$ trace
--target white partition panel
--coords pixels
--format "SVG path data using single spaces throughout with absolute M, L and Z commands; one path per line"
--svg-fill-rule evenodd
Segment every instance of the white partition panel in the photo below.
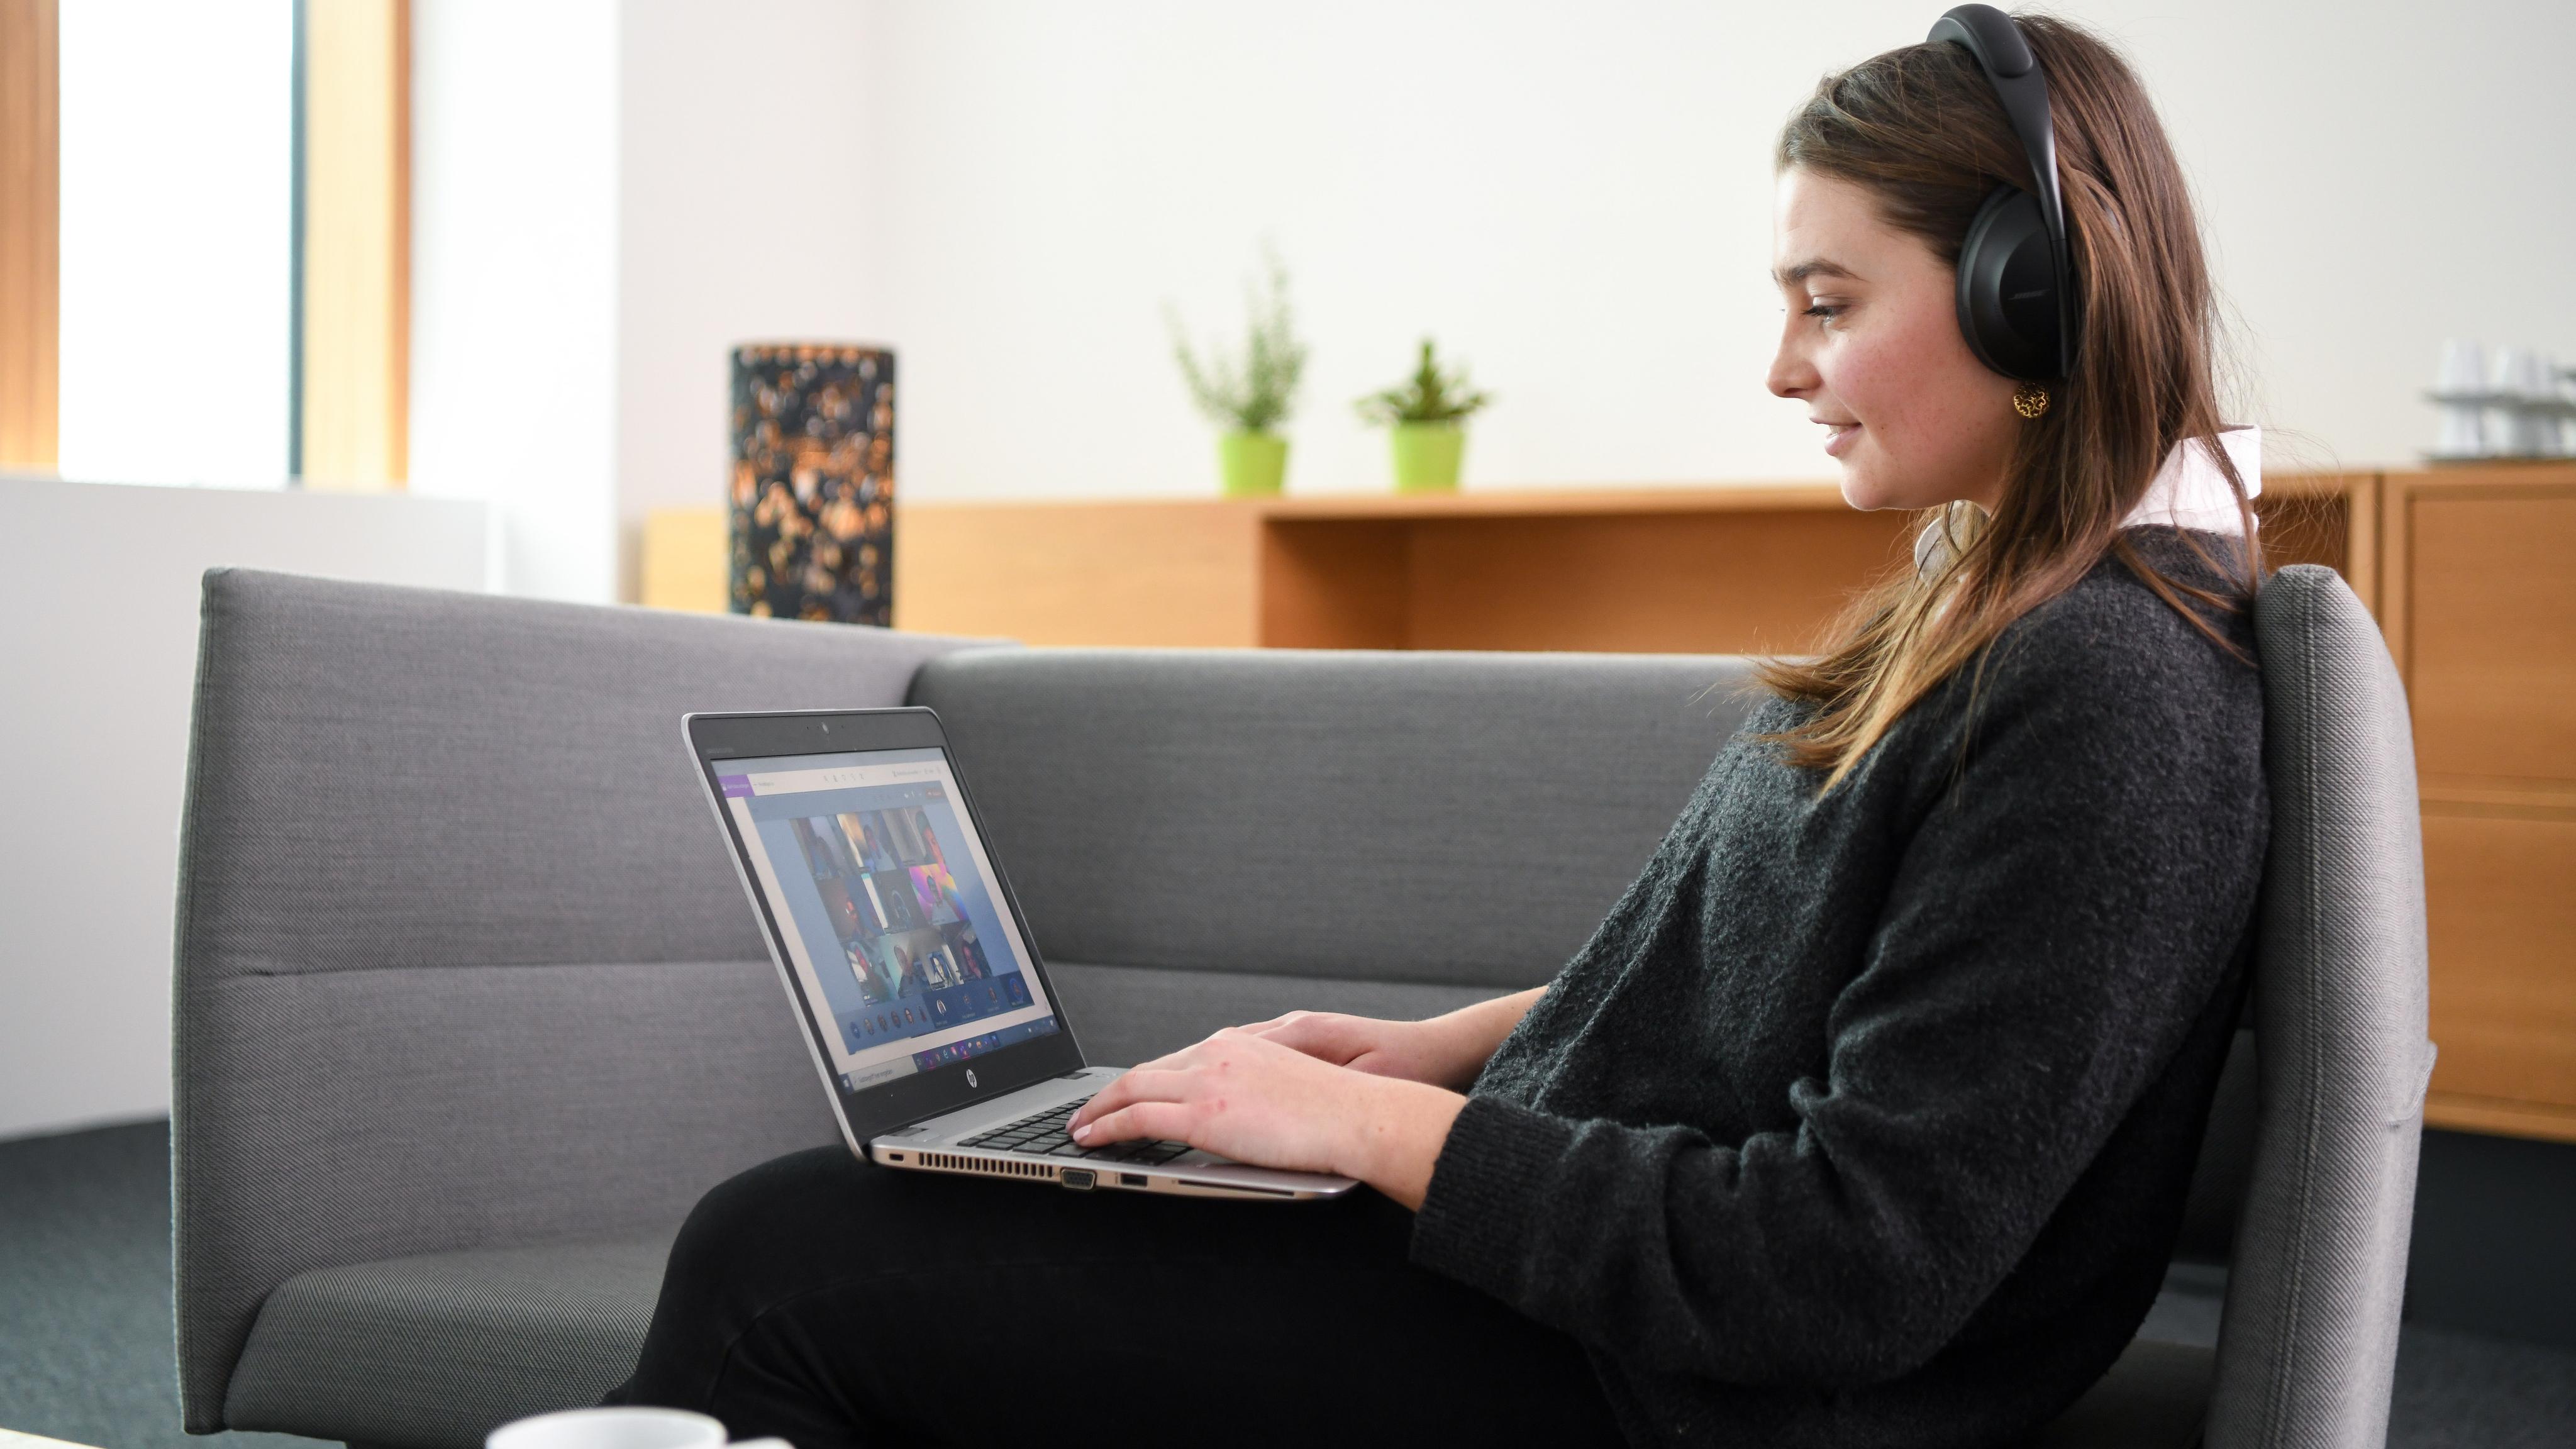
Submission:
M 10 778 L 0 816 L 0 1137 L 155 1115 L 168 1110 L 170 969 L 177 839 L 196 652 L 200 575 L 212 565 L 242 565 L 427 586 L 480 589 L 485 581 L 485 507 L 476 501 L 86 484 L 0 478 L 0 766 Z

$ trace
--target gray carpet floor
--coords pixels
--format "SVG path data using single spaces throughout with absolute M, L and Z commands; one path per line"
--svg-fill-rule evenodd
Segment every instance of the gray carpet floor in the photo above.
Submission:
M 2576 1449 L 2576 1349 L 2515 1341 L 2432 1324 L 2411 1322 L 2402 1325 L 2387 1444 L 2393 1449 Z M 2213 1347 L 2218 1335 L 2222 1281 L 2214 1272 L 2208 1280 L 2177 1271 L 2140 1329 L 2143 1338 Z
M 183 1449 L 189 1445 L 247 1449 L 309 1449 L 317 1442 L 278 1435 L 236 1433 L 193 1440 L 179 1430 L 174 1371 L 166 1124 L 155 1123 L 0 1143 L 0 1426 L 112 1449 Z M 2399 1449 L 2565 1449 L 2576 1444 L 2576 1349 L 2517 1342 L 2423 1324 L 2408 1324 L 2402 1334 L 2389 1445 Z M 2167 1341 L 2214 1343 L 2219 1318 L 2213 1284 L 2177 1279 L 2157 1305 L 2145 1332 Z
M 236 1433 L 194 1438 L 181 1432 L 175 1372 L 167 1125 L 155 1123 L 0 1142 L 0 1427 L 114 1449 L 176 1449 L 188 1445 L 244 1449 L 313 1449 L 319 1442 L 281 1435 Z

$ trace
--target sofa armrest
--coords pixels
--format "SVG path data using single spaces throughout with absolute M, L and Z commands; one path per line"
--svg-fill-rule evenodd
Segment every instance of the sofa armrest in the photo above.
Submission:
M 922 661 L 975 643 L 865 628 L 716 618 L 214 570 L 205 585 L 175 934 L 174 1204 L 179 1354 L 186 1426 L 220 1429 L 225 1386 L 262 1298 L 300 1271 L 400 1255 L 614 1234 L 674 1222 L 701 1188 L 759 1156 L 828 1137 L 828 1120 L 678 731 L 686 710 L 899 705 Z

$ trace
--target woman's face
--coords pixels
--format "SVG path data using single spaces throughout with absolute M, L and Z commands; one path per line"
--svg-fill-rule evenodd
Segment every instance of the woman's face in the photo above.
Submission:
M 1920 240 L 1882 222 L 1867 192 L 1855 184 L 1793 168 L 1778 177 L 1774 275 L 1786 299 L 1787 323 L 1767 381 L 1771 392 L 1806 403 L 1811 420 L 1826 427 L 1825 451 L 1840 464 L 1842 493 L 1858 509 L 1920 509 L 1962 499 L 1993 507 L 2020 421 L 2010 402 L 2016 383 L 1985 368 L 1968 349 L 1956 322 L 1955 273 Z

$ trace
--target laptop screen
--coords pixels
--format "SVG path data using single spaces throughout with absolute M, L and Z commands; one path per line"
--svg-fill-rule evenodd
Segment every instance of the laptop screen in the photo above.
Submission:
M 723 802 L 747 848 L 754 879 L 783 935 L 795 977 L 832 1050 L 831 1068 L 845 1090 L 862 1090 L 1060 1030 L 1012 914 L 995 898 L 989 856 L 958 803 L 959 790 L 943 750 L 926 748 L 723 760 L 714 767 Z

